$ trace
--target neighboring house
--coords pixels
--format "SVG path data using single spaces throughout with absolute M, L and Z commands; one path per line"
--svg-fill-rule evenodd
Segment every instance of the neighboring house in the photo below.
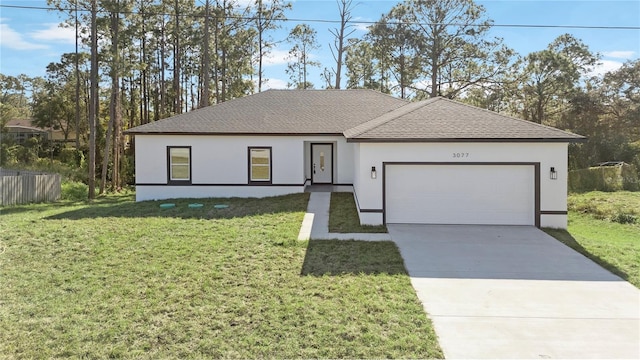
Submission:
M 5 128 L 1 135 L 6 138 L 13 140 L 16 144 L 24 144 L 28 139 L 33 138 L 48 139 L 48 134 L 47 130 L 33 126 L 30 119 L 14 119 L 10 120 L 5 124 Z
M 136 135 L 136 197 L 138 201 L 154 199 L 221 197 L 260 197 L 300 192 L 312 184 L 352 185 L 360 219 L 363 224 L 403 223 L 528 225 L 567 228 L 567 143 L 585 140 L 581 136 L 441 98 L 409 102 L 370 90 L 270 90 L 129 129 L 127 133 Z
M 37 137 L 41 139 L 49 139 L 55 141 L 64 142 L 65 140 L 63 131 L 59 129 L 47 128 L 41 128 L 34 125 L 31 119 L 25 118 L 20 119 L 13 119 L 8 121 L 5 125 L 5 129 L 1 135 L 12 140 L 18 144 L 24 144 L 27 139 Z M 75 138 L 75 132 L 71 131 L 66 142 L 72 142 Z

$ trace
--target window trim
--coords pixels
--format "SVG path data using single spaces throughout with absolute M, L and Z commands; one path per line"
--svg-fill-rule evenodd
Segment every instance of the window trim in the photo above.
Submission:
M 192 146 L 167 146 L 167 185 L 192 185 Z M 188 149 L 188 158 L 189 174 L 189 178 L 185 180 L 173 180 L 171 176 L 171 170 L 172 166 L 171 157 L 171 149 Z
M 271 185 L 273 180 L 273 168 L 272 147 L 258 146 L 250 146 L 247 151 L 248 159 L 248 174 L 247 172 L 248 180 L 247 184 L 256 185 Z M 252 180 L 252 150 L 268 150 L 269 154 L 269 164 L 268 162 L 269 170 L 269 180 Z

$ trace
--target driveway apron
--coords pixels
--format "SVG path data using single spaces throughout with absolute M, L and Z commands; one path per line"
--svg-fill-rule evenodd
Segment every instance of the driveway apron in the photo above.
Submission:
M 536 228 L 527 226 L 492 226 L 406 225 L 392 224 L 387 226 L 392 238 L 399 248 L 417 294 L 432 321 L 446 358 L 640 358 L 640 290 Z

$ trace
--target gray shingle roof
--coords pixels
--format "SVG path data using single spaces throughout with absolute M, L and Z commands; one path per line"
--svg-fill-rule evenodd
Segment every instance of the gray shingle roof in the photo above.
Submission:
M 406 101 L 371 90 L 270 90 L 263 92 L 182 114 L 130 129 L 127 133 L 134 134 L 309 134 L 342 134 L 345 130 L 363 123 L 407 104 Z
M 348 141 L 359 142 L 369 141 L 384 142 L 409 141 L 549 141 L 583 141 L 584 137 L 554 128 L 507 116 L 491 111 L 482 109 L 443 98 L 433 98 L 428 100 L 412 103 L 343 132 Z
M 582 141 L 584 137 L 564 131 L 467 105 L 443 98 L 436 98 L 412 103 L 370 90 L 269 90 L 264 92 L 222 103 L 133 128 L 126 132 L 130 134 L 239 134 L 267 135 L 272 134 L 286 135 L 307 134 L 342 134 L 351 142 L 448 141 Z

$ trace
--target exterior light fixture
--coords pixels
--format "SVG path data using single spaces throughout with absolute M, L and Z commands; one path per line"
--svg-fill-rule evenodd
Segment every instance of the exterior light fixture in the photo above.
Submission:
M 552 180 L 556 180 L 558 176 L 557 172 L 555 168 L 556 167 L 551 167 L 550 170 L 550 179 Z
M 376 179 L 377 177 L 377 172 L 375 166 L 372 166 L 371 169 L 371 179 Z

